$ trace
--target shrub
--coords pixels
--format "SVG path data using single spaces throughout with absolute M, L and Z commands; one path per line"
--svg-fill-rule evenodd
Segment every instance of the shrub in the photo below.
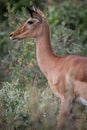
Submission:
M 33 129 L 35 126 L 36 128 L 36 124 L 38 125 L 37 127 L 39 130 L 39 126 L 40 124 L 40 128 L 43 127 L 47 128 L 47 129 L 52 126 L 53 127 L 55 126 L 56 120 L 55 120 L 56 118 L 55 113 L 57 108 L 57 100 L 54 98 L 53 97 L 51 92 L 48 88 L 41 93 L 40 90 L 35 87 L 26 86 L 26 88 L 24 89 L 19 87 L 19 81 L 17 80 L 18 81 L 14 81 L 11 83 L 5 82 L 2 89 L 0 91 L 0 129 L 4 127 L 5 129 L 7 126 L 7 130 L 11 129 L 12 130 L 15 128 L 19 129 L 18 128 L 20 127 L 29 128 L 29 127 Z M 52 124 L 50 126 L 50 122 L 51 120 Z M 55 105 L 56 107 L 54 107 Z M 33 122 L 33 126 L 32 124 Z

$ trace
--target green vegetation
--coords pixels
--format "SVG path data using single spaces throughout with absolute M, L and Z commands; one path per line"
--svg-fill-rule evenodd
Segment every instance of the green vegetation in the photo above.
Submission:
M 56 0 L 50 5 L 48 1 L 44 3 L 44 0 L 37 0 L 37 2 L 34 0 L 27 0 L 23 1 L 19 0 L 5 0 L 0 2 L 0 130 L 51 130 L 56 129 L 56 123 L 57 123 L 56 119 L 58 114 L 59 104 L 60 101 L 52 94 L 46 79 L 39 69 L 36 59 L 35 50 L 35 42 L 30 39 L 22 40 L 24 41 L 13 42 L 9 40 L 9 34 L 15 29 L 29 17 L 28 13 L 25 7 L 29 5 L 30 6 L 34 4 L 44 11 L 47 16 L 49 22 L 51 33 L 51 38 L 53 51 L 57 54 L 63 55 L 72 54 L 83 55 L 87 56 L 87 4 L 86 0 L 80 1 L 82 0 L 74 1 L 76 0 L 69 1 L 71 0 L 62 0 L 59 2 Z M 76 123 L 79 130 L 87 130 L 87 108 L 81 105 L 76 103 L 76 107 L 74 109 L 74 114 L 77 115 L 77 119 Z

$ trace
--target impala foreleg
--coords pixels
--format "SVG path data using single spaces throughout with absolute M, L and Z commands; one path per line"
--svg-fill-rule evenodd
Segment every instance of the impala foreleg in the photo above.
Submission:
M 58 130 L 65 130 L 65 128 L 69 128 L 72 124 L 72 128 L 73 126 L 75 130 L 76 130 L 76 129 L 73 124 L 72 118 L 72 114 L 74 103 L 75 97 L 73 89 L 73 84 L 69 83 L 71 82 L 66 82 L 66 89 L 64 94 L 64 98 L 60 100 L 62 101 L 61 102 L 60 109 L 58 119 Z
M 68 127 L 69 124 L 70 126 L 72 117 L 73 104 L 73 100 L 67 99 L 66 99 L 62 102 L 61 103 L 58 119 L 58 130 L 63 130 L 67 127 Z

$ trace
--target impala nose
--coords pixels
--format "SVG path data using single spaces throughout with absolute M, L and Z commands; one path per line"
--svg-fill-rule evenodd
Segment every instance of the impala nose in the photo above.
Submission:
M 12 39 L 13 34 L 11 32 L 10 37 L 11 41 Z
M 11 32 L 10 36 L 11 38 L 13 34 Z

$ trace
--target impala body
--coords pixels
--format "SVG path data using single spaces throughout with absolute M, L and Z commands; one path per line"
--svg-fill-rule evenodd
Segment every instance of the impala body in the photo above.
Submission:
M 20 40 L 26 38 L 35 38 L 36 40 L 36 53 L 38 64 L 41 70 L 46 77 L 54 94 L 59 97 L 60 97 L 61 101 L 61 103 L 59 117 L 58 121 L 59 125 L 59 129 L 63 124 L 62 120 L 65 115 L 69 115 L 72 107 L 70 107 L 74 105 L 72 105 L 73 100 L 77 100 L 77 99 L 82 102 L 82 104 L 86 105 L 87 107 L 87 57 L 78 56 L 76 55 L 60 56 L 56 56 L 52 51 L 50 39 L 50 34 L 49 25 L 47 20 L 43 12 L 38 9 L 29 9 L 31 16 L 29 19 L 16 30 L 11 33 L 10 35 L 10 39 L 15 40 Z M 73 73 L 73 76 L 71 76 L 71 73 Z

